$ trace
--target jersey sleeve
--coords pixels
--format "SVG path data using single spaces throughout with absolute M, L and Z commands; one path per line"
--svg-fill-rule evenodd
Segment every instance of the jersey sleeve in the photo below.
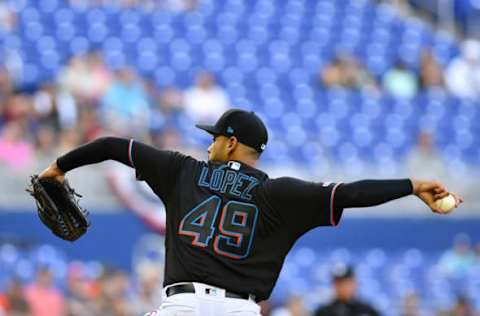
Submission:
M 288 177 L 273 179 L 267 181 L 265 187 L 267 198 L 270 204 L 289 228 L 290 226 L 299 233 L 303 233 L 315 227 L 322 226 L 336 226 L 339 222 L 343 212 L 343 208 L 335 204 L 335 193 L 340 183 L 326 183 L 310 182 Z
M 132 140 L 130 140 L 128 148 L 128 156 L 129 164 L 135 169 L 137 179 L 146 181 L 147 183 L 158 196 L 165 202 L 168 198 L 172 189 L 175 185 L 179 173 L 186 158 L 187 157 L 175 151 L 160 150 L 148 145 Z

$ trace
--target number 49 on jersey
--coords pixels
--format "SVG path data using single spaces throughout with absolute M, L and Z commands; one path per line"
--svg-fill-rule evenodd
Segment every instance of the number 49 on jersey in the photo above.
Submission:
M 254 236 L 258 213 L 257 205 L 235 201 L 228 201 L 220 211 L 222 202 L 221 198 L 217 196 L 212 196 L 199 204 L 184 216 L 180 224 L 178 234 L 193 237 L 192 241 L 192 245 L 205 248 L 213 241 L 213 248 L 216 253 L 223 256 L 234 259 L 242 259 L 248 257 Z M 220 218 L 217 228 L 215 223 L 220 212 Z

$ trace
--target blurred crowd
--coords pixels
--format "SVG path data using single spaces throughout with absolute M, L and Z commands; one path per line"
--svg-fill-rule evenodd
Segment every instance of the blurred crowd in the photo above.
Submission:
M 428 91 L 434 89 L 447 91 L 454 96 L 474 100 L 480 98 L 480 41 L 469 39 L 462 44 L 460 54 L 449 63 L 444 70 L 430 50 L 424 50 L 420 57 L 418 68 L 410 67 L 401 59 L 379 79 L 372 74 L 352 55 L 340 53 L 334 60 L 320 71 L 319 81 L 322 86 L 327 88 L 338 87 L 359 90 L 367 90 L 375 92 L 383 92 L 394 97 L 410 99 L 414 97 L 421 91 Z
M 156 309 L 160 305 L 162 293 L 163 267 L 161 263 L 144 260 L 139 263 L 132 274 L 104 265 L 70 261 L 64 277 L 59 277 L 58 272 L 47 266 L 39 266 L 33 281 L 29 282 L 19 277 L 10 277 L 3 288 L 0 288 L 0 316 L 137 316 Z M 330 268 L 331 287 L 328 293 L 319 291 L 321 304 L 313 306 L 307 302 L 305 294 L 292 291 L 284 302 L 265 301 L 260 303 L 263 316 L 375 316 L 385 314 L 372 303 L 362 298 L 360 285 L 354 266 L 339 262 Z M 448 308 L 437 306 L 427 301 L 422 301 L 421 297 L 413 290 L 407 291 L 394 308 L 395 315 L 408 316 L 478 316 L 480 311 L 476 310 L 473 298 L 468 296 L 464 288 L 455 290 L 455 298 Z M 480 268 L 480 244 L 475 248 L 467 235 L 459 234 L 455 239 L 452 247 L 441 256 L 435 266 L 451 280 L 460 279 L 472 270 Z
M 92 52 L 84 55 L 72 57 L 52 82 L 44 82 L 32 91 L 23 91 L 17 87 L 7 67 L 0 68 L 0 163 L 15 171 L 29 170 L 45 163 L 75 146 L 104 134 L 113 134 L 133 137 L 150 142 L 159 147 L 178 149 L 186 146 L 177 128 L 179 120 L 187 118 L 193 122 L 214 120 L 231 105 L 227 93 L 216 81 L 213 74 L 201 71 L 197 73 L 190 87 L 184 90 L 172 86 L 158 89 L 154 82 L 138 75 L 134 68 L 124 67 L 113 71 L 107 67 L 100 52 Z M 322 88 L 339 88 L 371 91 L 390 95 L 397 98 L 413 98 L 421 91 L 432 89 L 442 89 L 458 97 L 474 99 L 480 97 L 480 42 L 469 40 L 462 45 L 461 54 L 453 60 L 444 71 L 429 50 L 422 54 L 418 71 L 411 69 L 400 61 L 380 78 L 374 76 L 351 55 L 341 53 L 319 71 L 319 82 Z
M 48 268 L 42 267 L 37 271 L 36 278 L 32 283 L 26 284 L 19 279 L 14 278 L 9 281 L 4 292 L 0 294 L 0 315 L 4 316 L 113 316 L 142 315 L 155 309 L 159 304 L 161 297 L 161 269 L 143 266 L 142 272 L 134 280 L 127 274 L 119 270 L 103 266 L 97 276 L 87 275 L 81 262 L 74 262 L 70 264 L 66 280 L 60 287 L 53 274 Z
M 32 92 L 23 92 L 16 89 L 6 69 L 0 69 L 0 162 L 13 171 L 32 170 L 36 163 L 41 165 L 79 144 L 93 139 L 103 134 L 112 134 L 133 137 L 150 142 L 159 147 L 178 148 L 182 146 L 182 139 L 176 128 L 176 120 L 183 118 L 199 121 L 214 121 L 229 105 L 228 96 L 217 84 L 213 75 L 206 72 L 198 72 L 191 87 L 183 91 L 173 87 L 167 87 L 161 90 L 156 89 L 154 83 L 139 76 L 134 69 L 125 67 L 111 72 L 106 66 L 100 53 L 94 52 L 86 55 L 73 57 L 58 74 L 55 82 L 45 82 Z

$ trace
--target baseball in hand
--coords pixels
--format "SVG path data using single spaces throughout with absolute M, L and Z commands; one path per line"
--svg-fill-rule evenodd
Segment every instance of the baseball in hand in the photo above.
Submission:
M 456 204 L 456 201 L 453 195 L 449 194 L 449 195 L 443 198 L 436 201 L 435 202 L 436 206 L 444 213 L 448 213 L 452 211 L 454 208 Z

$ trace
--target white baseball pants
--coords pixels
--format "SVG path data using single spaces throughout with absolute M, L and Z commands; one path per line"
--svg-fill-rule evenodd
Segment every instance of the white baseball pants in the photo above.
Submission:
M 242 299 L 225 297 L 225 290 L 223 289 L 201 283 L 193 283 L 195 288 L 195 293 L 184 293 L 172 295 L 167 297 L 165 287 L 162 292 L 162 303 L 156 311 L 147 314 L 144 316 L 261 316 L 260 311 L 260 307 L 253 299 Z

